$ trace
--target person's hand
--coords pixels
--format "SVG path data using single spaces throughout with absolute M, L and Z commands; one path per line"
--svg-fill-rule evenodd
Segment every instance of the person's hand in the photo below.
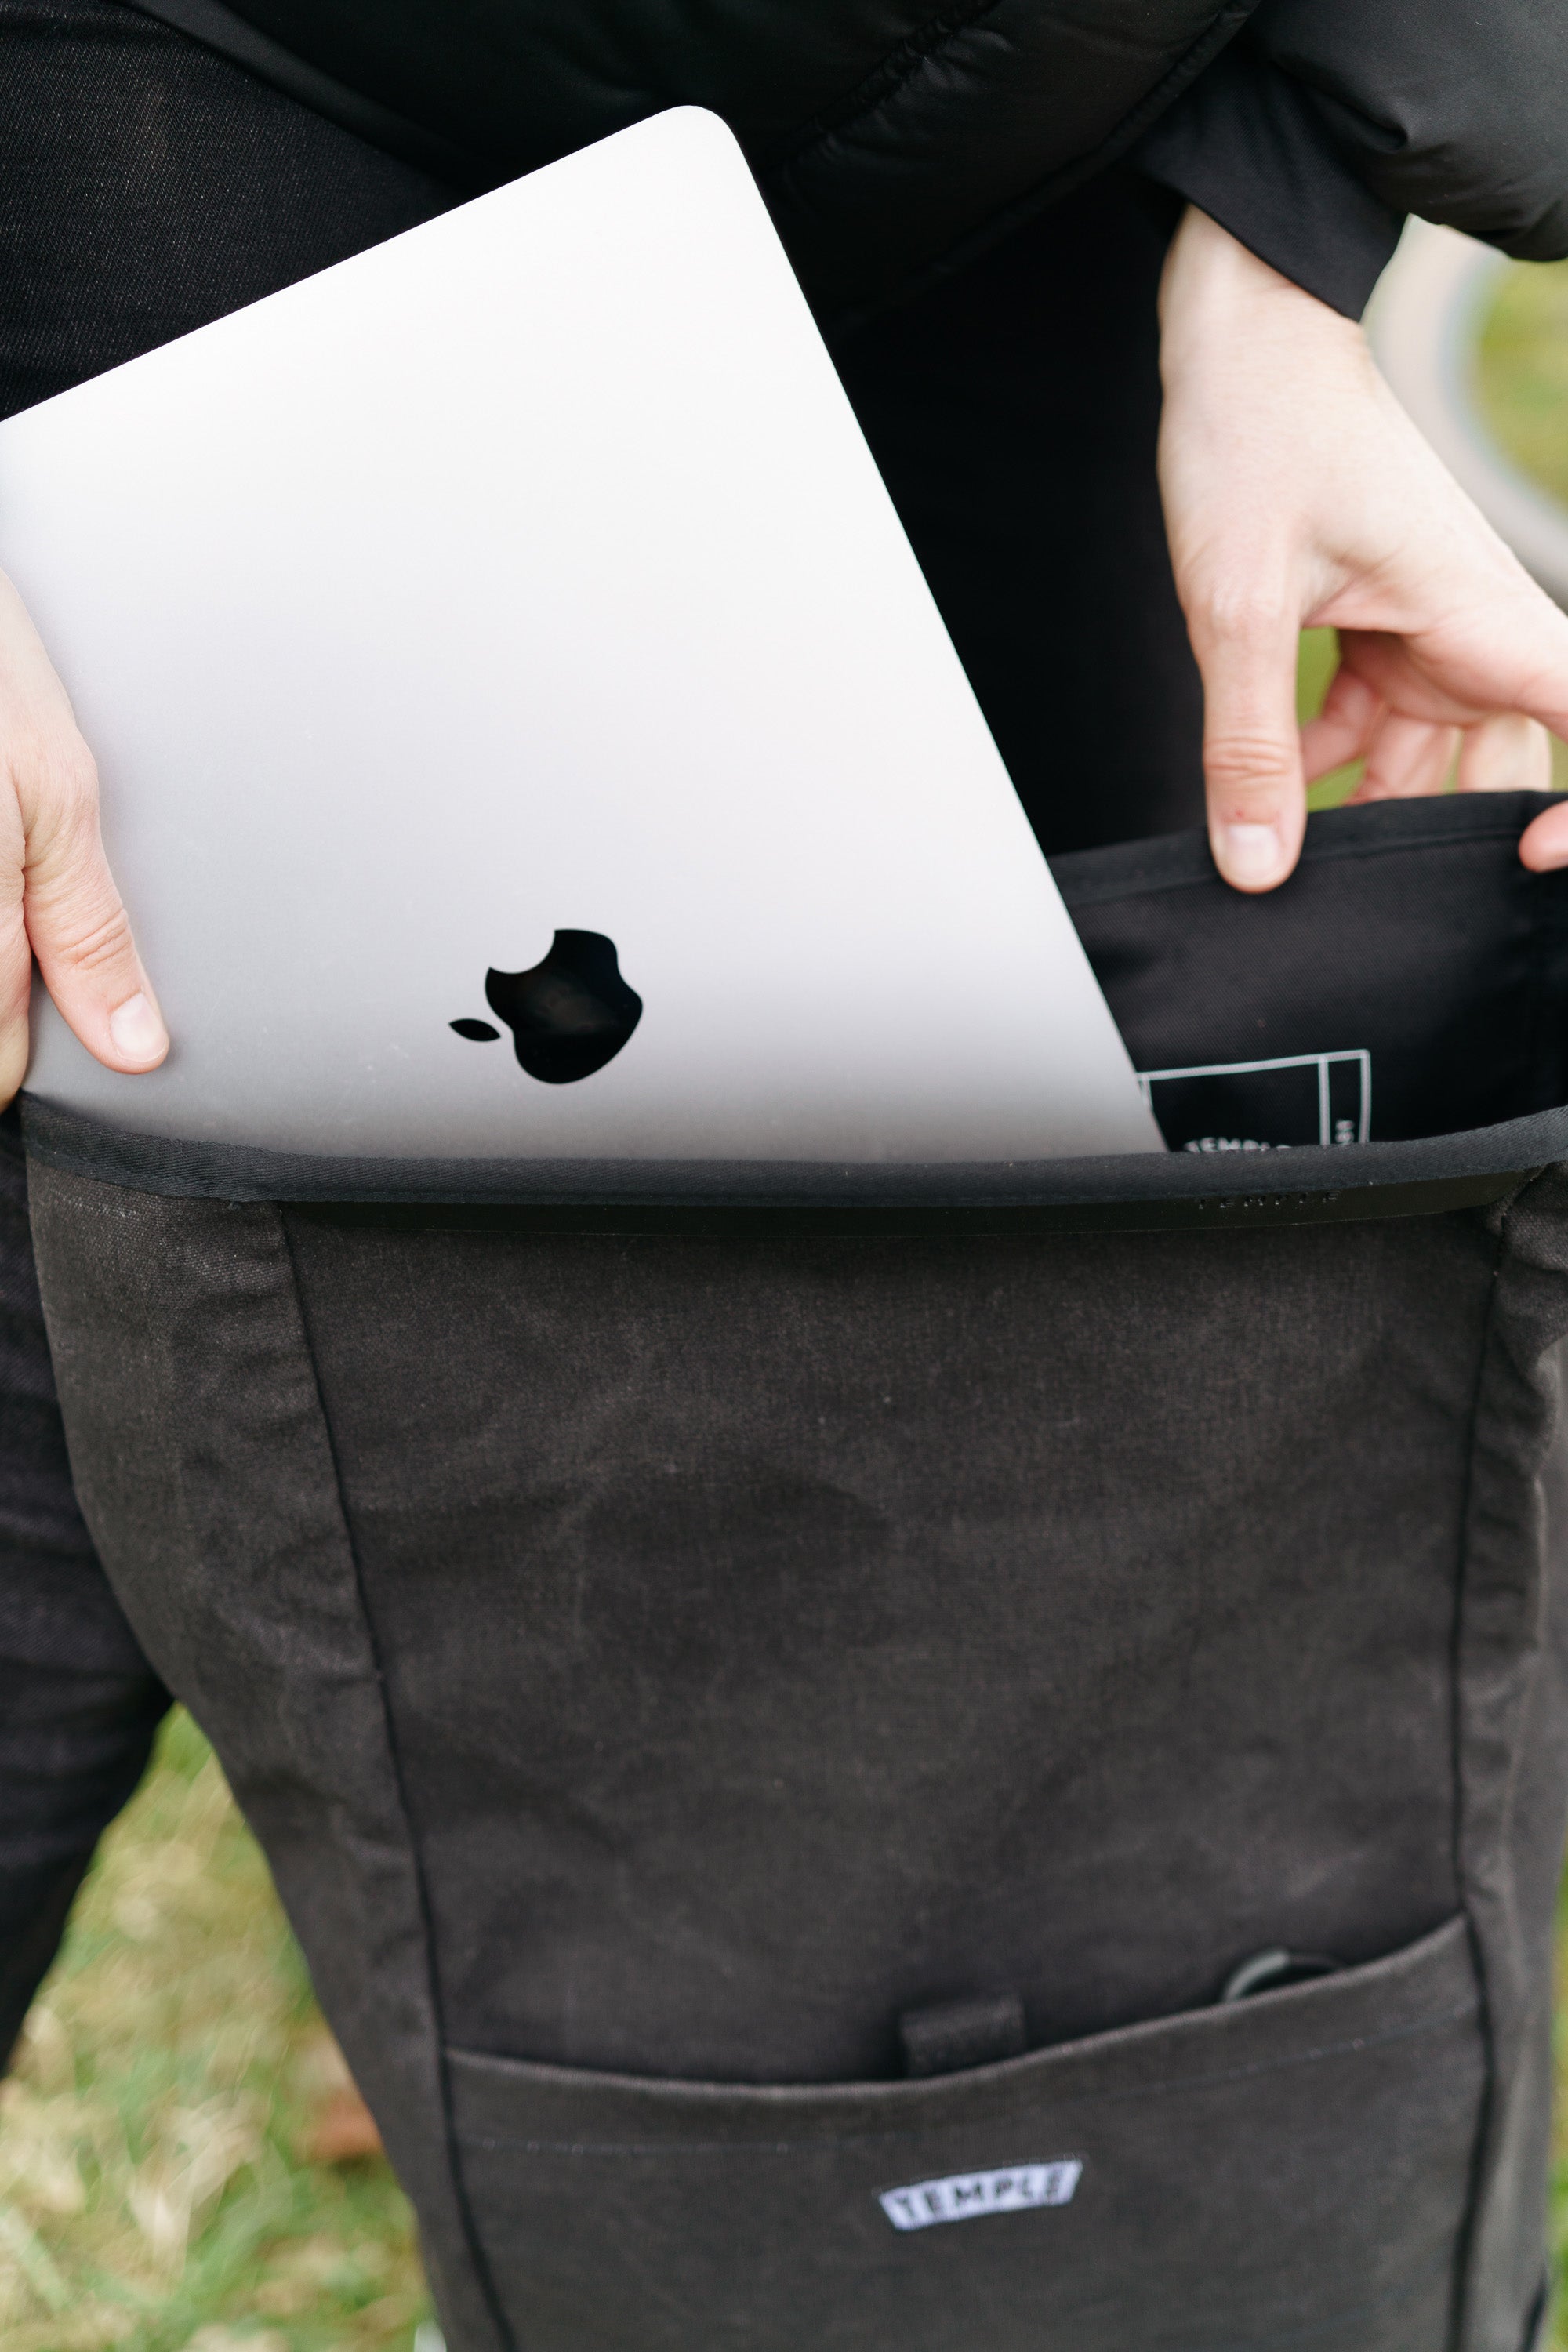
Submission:
M 12 583 L 0 573 L 0 1106 L 9 1101 L 21 1083 L 29 1054 L 28 1009 L 33 958 L 55 1003 L 81 1042 L 106 1066 L 127 1075 L 150 1070 L 164 1060 L 170 1043 L 101 845 L 96 767 L 76 723 L 67 694 Z
M 1365 758 L 1360 801 L 1440 792 L 1458 751 L 1460 790 L 1547 789 L 1551 776 L 1547 729 L 1568 737 L 1568 625 L 1448 474 L 1383 382 L 1360 328 L 1283 278 L 1196 209 L 1188 209 L 1168 257 L 1161 293 L 1163 409 L 1159 472 L 1175 578 L 1205 691 L 1205 761 L 1212 850 L 1222 875 L 1243 891 L 1271 889 L 1293 869 L 1302 843 L 1306 783 L 1343 762 Z M 1340 631 L 1340 666 L 1321 716 L 1299 731 L 1294 704 L 1299 630 L 1321 625 Z M 1568 801 L 1553 803 L 1522 835 L 1521 857 L 1537 871 L 1568 864 Z

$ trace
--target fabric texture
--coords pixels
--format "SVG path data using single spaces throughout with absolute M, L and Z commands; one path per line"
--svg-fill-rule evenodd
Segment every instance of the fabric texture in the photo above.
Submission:
M 14 1121 L 0 1122 L 0 2063 L 14 2043 L 35 1990 L 52 1958 L 78 1885 L 102 1829 L 122 1804 L 140 1776 L 168 1697 L 140 1650 L 102 1573 L 74 1497 L 32 1258 L 25 1170 Z
M 599 0 L 549 0 L 522 13 L 504 0 L 144 0 L 149 9 L 274 78 L 295 97 L 353 121 L 321 79 L 465 152 L 489 182 L 511 178 L 669 106 L 693 102 L 719 112 L 742 139 L 810 297 L 823 315 L 842 322 L 910 292 L 1111 162 L 1236 32 L 1254 0 L 1144 0 L 1139 10 L 1042 9 L 1035 0 L 976 0 L 934 14 L 923 0 L 684 0 L 643 12 Z
M 1082 2352 L 1314 2339 L 1351 2352 L 1520 2352 L 1542 2275 L 1546 1961 L 1564 1800 L 1563 1574 L 1552 1449 L 1568 1289 L 1568 1182 L 1540 1179 L 1496 1211 L 1257 1234 L 847 1238 L 582 1235 L 158 1198 L 39 1169 L 34 1207 L 46 1303 L 85 1509 L 140 1639 L 211 1734 L 271 1858 L 331 2015 L 419 2207 L 454 2347 L 875 2346 L 1034 2347 L 1044 2326 Z M 1030 2046 L 997 2065 L 905 2082 L 899 2022 L 912 2008 L 1013 1996 Z M 882 2200 L 1052 2164 L 1083 2168 L 1070 2200 L 906 2231 Z M 1331 1956 L 1336 1973 L 1227 2010 L 1215 2003 L 1238 1961 L 1274 1946 Z
M 217 1206 L 187 1238 L 207 1254 L 210 1278 L 192 1327 L 178 1332 L 162 1255 L 135 1232 L 130 1196 L 105 1190 L 68 1254 L 79 1271 L 139 1268 L 121 1331 L 77 1335 L 93 1360 L 111 1347 L 122 1444 L 163 1454 L 177 1417 L 195 1412 L 195 1483 L 165 1498 L 174 1515 L 160 1531 L 142 1518 L 132 1543 L 153 1562 L 151 1617 L 132 1604 L 129 1614 L 155 1656 L 182 1621 L 195 1643 L 178 1693 L 209 1733 L 218 1717 L 205 1693 L 226 1687 L 251 1725 L 252 1769 L 235 1777 L 232 1755 L 218 1749 L 250 1821 L 260 1830 L 285 1902 L 307 1932 L 307 1952 L 339 2037 L 362 2084 L 374 2085 L 391 2154 L 420 2214 L 427 2265 L 454 2347 L 501 2344 L 439 2131 L 442 2064 L 433 2013 L 418 1868 L 404 1831 L 397 1769 L 331 1454 L 292 1288 L 286 1243 L 276 1217 Z M 256 1618 L 233 1546 L 245 1528 L 262 1542 L 272 1562 L 264 1616 Z M 197 1433 L 228 1424 L 253 1433 L 240 1454 Z M 171 1381 L 177 1356 L 198 1381 L 183 1402 Z M 207 1389 L 219 1332 L 227 1359 L 219 1391 Z M 315 1831 L 330 1816 L 344 1843 L 322 1846 Z M 74 1432 L 71 1449 L 79 1488 L 85 1464 Z
M 135 13 L 100 0 L 2 0 L 0 26 L 0 413 L 8 414 L 121 362 L 418 222 L 450 201 L 450 194 Z
M 1134 173 L 1109 173 L 926 295 L 832 342 L 835 362 L 1038 839 L 1049 855 L 1179 829 L 1203 820 L 1202 688 L 1174 589 L 1154 466 L 1161 405 L 1156 308 L 1159 278 L 1180 207 Z
M 1360 319 L 1399 240 L 1405 216 L 1370 187 L 1307 86 L 1270 67 L 1243 40 L 1229 47 L 1141 141 L 1131 158 L 1137 168 L 1200 207 L 1269 265 L 1346 316 Z
M 1568 154 L 1563 139 L 1562 93 L 1568 59 L 1568 25 L 1556 0 L 1508 0 L 1480 15 L 1465 0 L 1264 0 L 1248 24 L 1247 53 L 1297 85 L 1372 194 L 1390 208 L 1455 226 L 1524 258 L 1546 261 L 1568 252 Z
M 928 16 L 921 6 L 823 7 L 818 0 L 726 0 L 721 7 L 586 8 L 580 0 L 520 16 L 502 0 L 136 0 L 340 118 L 402 147 L 436 136 L 491 178 L 510 177 L 673 103 L 703 103 L 724 116 L 746 144 L 808 290 L 826 316 L 854 316 L 915 290 L 1131 151 L 1153 176 L 1210 212 L 1275 267 L 1349 315 L 1359 315 L 1410 211 L 1449 223 L 1533 259 L 1568 252 L 1568 180 L 1559 121 L 1568 35 L 1553 0 L 1512 0 L 1482 21 L 1460 0 L 1237 0 L 1226 6 L 1167 0 L 1136 14 L 1102 4 L 1068 13 L 994 0 Z M 383 112 L 379 131 L 362 120 L 367 100 Z
M 1176 835 L 1054 860 L 1052 869 L 1135 1065 L 1142 1073 L 1194 1071 L 1152 1083 L 1152 1102 L 1173 1150 L 1199 1151 L 1220 1137 L 1274 1148 L 1393 1141 L 1498 1128 L 1568 1103 L 1568 880 L 1531 875 L 1518 860 L 1519 836 L 1540 809 L 1536 795 L 1522 793 L 1392 802 L 1326 812 L 1310 819 L 1301 863 L 1279 890 L 1247 897 L 1220 880 L 1204 835 Z
M 1451 226 L 1527 259 L 1554 259 L 1568 252 L 1568 186 L 1561 119 L 1568 28 L 1555 0 L 1513 0 L 1481 16 L 1459 0 L 1263 0 L 1237 40 L 1160 120 L 1135 152 L 1140 166 L 1201 205 L 1272 265 L 1347 314 L 1359 317 L 1408 213 Z

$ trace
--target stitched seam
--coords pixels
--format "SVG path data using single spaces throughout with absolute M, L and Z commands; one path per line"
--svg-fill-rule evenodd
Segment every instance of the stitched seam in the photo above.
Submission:
M 1169 70 L 1155 86 L 1094 149 L 1049 173 L 1035 186 L 968 231 L 881 298 L 837 312 L 830 322 L 836 331 L 848 334 L 897 303 L 910 299 L 971 263 L 1010 234 L 1119 161 L 1241 30 L 1259 0 L 1230 0 L 1205 34 Z
M 819 110 L 809 121 L 761 152 L 763 169 L 779 170 L 825 146 L 837 134 L 869 117 L 897 99 L 927 65 L 954 47 L 970 31 L 1002 5 L 1002 0 L 970 0 L 968 5 L 952 7 L 905 39 L 841 100 Z M 1204 34 L 1176 60 L 1110 136 L 1135 138 L 1163 109 L 1163 94 L 1173 80 L 1176 92 L 1256 6 L 1258 0 L 1231 0 Z
M 1469 1910 L 1464 1861 L 1464 1760 L 1463 1681 L 1466 1604 L 1471 1582 L 1471 1527 L 1481 1414 L 1488 1386 L 1509 1220 L 1526 1185 L 1513 1194 L 1499 1220 L 1492 1256 L 1491 1282 L 1472 1396 L 1455 1583 L 1455 1603 L 1450 1669 L 1450 1728 L 1452 1812 L 1452 1864 L 1458 1901 L 1467 1921 L 1479 1994 L 1479 2026 L 1486 2074 L 1470 2164 L 1465 2215 L 1454 2252 L 1454 2283 L 1448 2330 L 1449 2352 L 1458 2352 L 1468 2306 L 1470 2257 L 1479 2223 L 1480 2194 L 1486 2169 L 1496 2086 L 1496 2060 L 1485 1952 Z
M 758 163 L 763 170 L 779 169 L 823 145 L 847 127 L 868 117 L 898 96 L 927 65 L 1001 5 L 1004 0 L 961 0 L 903 39 L 837 100 L 819 110 L 805 123 L 759 152 Z
M 480 2292 L 507 2352 L 519 2350 L 496 2290 L 463 2181 L 447 2053 L 432 1913 L 424 1864 L 409 1805 L 405 1774 L 374 1620 L 369 1605 L 363 1564 L 349 1512 L 335 1435 L 328 1414 L 295 1248 L 286 1214 L 274 1203 L 289 1264 L 308 1366 L 315 1392 L 357 1599 L 379 1694 L 394 1789 L 405 1835 L 420 1916 L 448 2172 L 455 2200 Z
M 492 2148 L 511 2147 L 524 2152 L 574 2156 L 646 2157 L 705 2156 L 715 2154 L 784 2156 L 861 2146 L 928 2140 L 938 2135 L 979 2126 L 1006 2128 L 1012 2118 L 980 2116 L 940 2116 L 921 2126 L 878 2132 L 829 2132 L 813 2139 L 772 2141 L 734 2139 L 660 2143 L 616 2143 L 535 2141 L 479 2133 L 459 2133 L 465 2143 Z M 1037 2105 L 1052 2112 L 1087 2105 L 1102 2106 L 1259 2078 L 1292 2069 L 1366 2053 L 1442 2031 L 1476 2015 L 1479 2004 L 1473 1996 L 1454 2008 L 1409 2024 L 1252 2064 L 1109 2091 L 1087 2091 L 1063 2095 L 1042 2091 Z

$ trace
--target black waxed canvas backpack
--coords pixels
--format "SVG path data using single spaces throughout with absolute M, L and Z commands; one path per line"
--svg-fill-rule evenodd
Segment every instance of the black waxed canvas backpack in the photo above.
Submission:
M 1300 873 L 1268 899 L 1234 896 L 1187 835 L 1058 859 L 1056 873 L 1172 1150 L 1142 1159 L 968 1169 L 377 1167 L 174 1147 L 26 1110 L 39 1268 L 79 1493 L 100 1552 L 149 1656 L 208 1732 L 271 1859 L 326 2007 L 417 2208 L 451 2352 L 1526 2352 L 1543 2328 L 1552 1913 L 1568 1794 L 1568 1619 L 1558 1354 L 1568 1312 L 1568 876 L 1527 876 L 1515 856 L 1528 799 L 1394 803 L 1314 818 Z

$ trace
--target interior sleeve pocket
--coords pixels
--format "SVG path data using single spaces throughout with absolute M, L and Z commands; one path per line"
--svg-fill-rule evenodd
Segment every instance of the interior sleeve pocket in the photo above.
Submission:
M 594 2074 L 459 2051 L 449 2061 L 465 2185 L 496 2284 L 538 2352 L 1254 2352 L 1310 2343 L 1317 2352 L 1429 2352 L 1446 2340 L 1485 2071 L 1468 1931 L 1458 1918 L 1395 1956 L 1282 1990 L 925 2081 L 817 2086 L 717 2085 Z

